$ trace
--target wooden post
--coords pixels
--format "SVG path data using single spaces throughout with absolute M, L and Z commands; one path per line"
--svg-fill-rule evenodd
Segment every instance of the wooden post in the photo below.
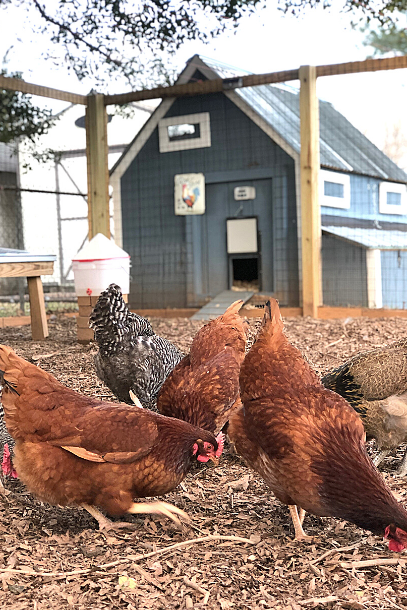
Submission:
M 303 315 L 317 318 L 320 301 L 321 283 L 321 231 L 319 201 L 319 172 L 320 166 L 319 143 L 319 113 L 318 100 L 316 92 L 316 68 L 312 66 L 301 66 L 299 70 L 300 86 L 300 125 L 301 147 L 300 159 L 301 173 L 301 205 L 302 279 Z
M 42 340 L 49 336 L 45 309 L 43 289 L 42 281 L 40 276 L 29 277 L 27 279 L 29 295 L 31 320 L 32 340 Z
M 88 185 L 88 206 L 89 240 L 99 232 L 110 238 L 109 190 L 108 155 L 107 132 L 107 117 L 103 94 L 89 94 L 86 113 L 86 138 Z

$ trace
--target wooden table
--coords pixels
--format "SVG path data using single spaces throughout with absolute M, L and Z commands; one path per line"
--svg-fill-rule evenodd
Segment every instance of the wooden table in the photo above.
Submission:
M 25 251 L 0 248 L 0 277 L 27 277 L 30 307 L 32 338 L 34 340 L 43 340 L 49 335 L 48 330 L 42 282 L 41 275 L 52 275 L 54 271 L 54 262 L 56 259 L 56 255 L 36 255 Z

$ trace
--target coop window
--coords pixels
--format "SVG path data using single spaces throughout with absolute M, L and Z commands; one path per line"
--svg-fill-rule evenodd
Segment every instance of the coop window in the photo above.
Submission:
M 181 125 L 171 125 L 167 127 L 168 135 L 170 142 L 189 139 L 194 138 L 200 138 L 200 127 L 199 123 L 192 124 L 188 123 L 185 123 Z
M 320 205 L 322 206 L 346 209 L 350 209 L 350 179 L 349 175 L 324 170 L 320 170 Z
M 209 112 L 165 118 L 159 121 L 159 149 L 161 153 L 207 147 L 211 147 L 210 120 Z
M 400 215 L 407 214 L 407 193 L 405 184 L 401 184 L 386 182 L 381 182 L 379 189 L 379 212 L 383 214 L 393 214 Z
M 342 184 L 332 182 L 324 181 L 324 196 L 343 198 L 344 198 L 344 185 Z

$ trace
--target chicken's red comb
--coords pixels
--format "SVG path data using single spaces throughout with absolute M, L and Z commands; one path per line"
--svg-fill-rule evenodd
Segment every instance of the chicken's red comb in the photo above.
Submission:
M 216 437 L 216 440 L 218 444 L 218 448 L 215 454 L 216 457 L 218 458 L 222 454 L 224 447 L 225 436 L 224 435 L 221 431 Z

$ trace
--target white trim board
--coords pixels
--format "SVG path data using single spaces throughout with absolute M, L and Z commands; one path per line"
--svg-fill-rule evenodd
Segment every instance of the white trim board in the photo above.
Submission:
M 160 153 L 173 152 L 183 150 L 188 150 L 198 148 L 211 147 L 210 116 L 209 112 L 197 113 L 163 118 L 158 122 L 159 140 L 159 149 Z M 183 124 L 198 124 L 200 128 L 200 136 L 196 137 L 171 141 L 169 136 L 168 129 L 171 126 L 181 125 Z
M 381 251 L 378 249 L 368 249 L 366 252 L 367 285 L 368 301 L 368 308 L 383 308 L 382 287 L 381 264 Z
M 350 178 L 349 174 L 320 169 L 320 182 L 319 186 L 320 192 L 319 196 L 320 202 L 320 207 L 323 206 L 333 208 L 346 209 L 350 209 L 351 199 Z M 337 197 L 324 194 L 325 182 L 337 184 L 343 186 L 343 197 Z
M 407 212 L 407 188 L 405 184 L 390 182 L 381 182 L 379 186 L 379 214 L 405 215 Z M 387 203 L 387 193 L 394 193 L 400 195 L 400 205 L 394 205 Z

